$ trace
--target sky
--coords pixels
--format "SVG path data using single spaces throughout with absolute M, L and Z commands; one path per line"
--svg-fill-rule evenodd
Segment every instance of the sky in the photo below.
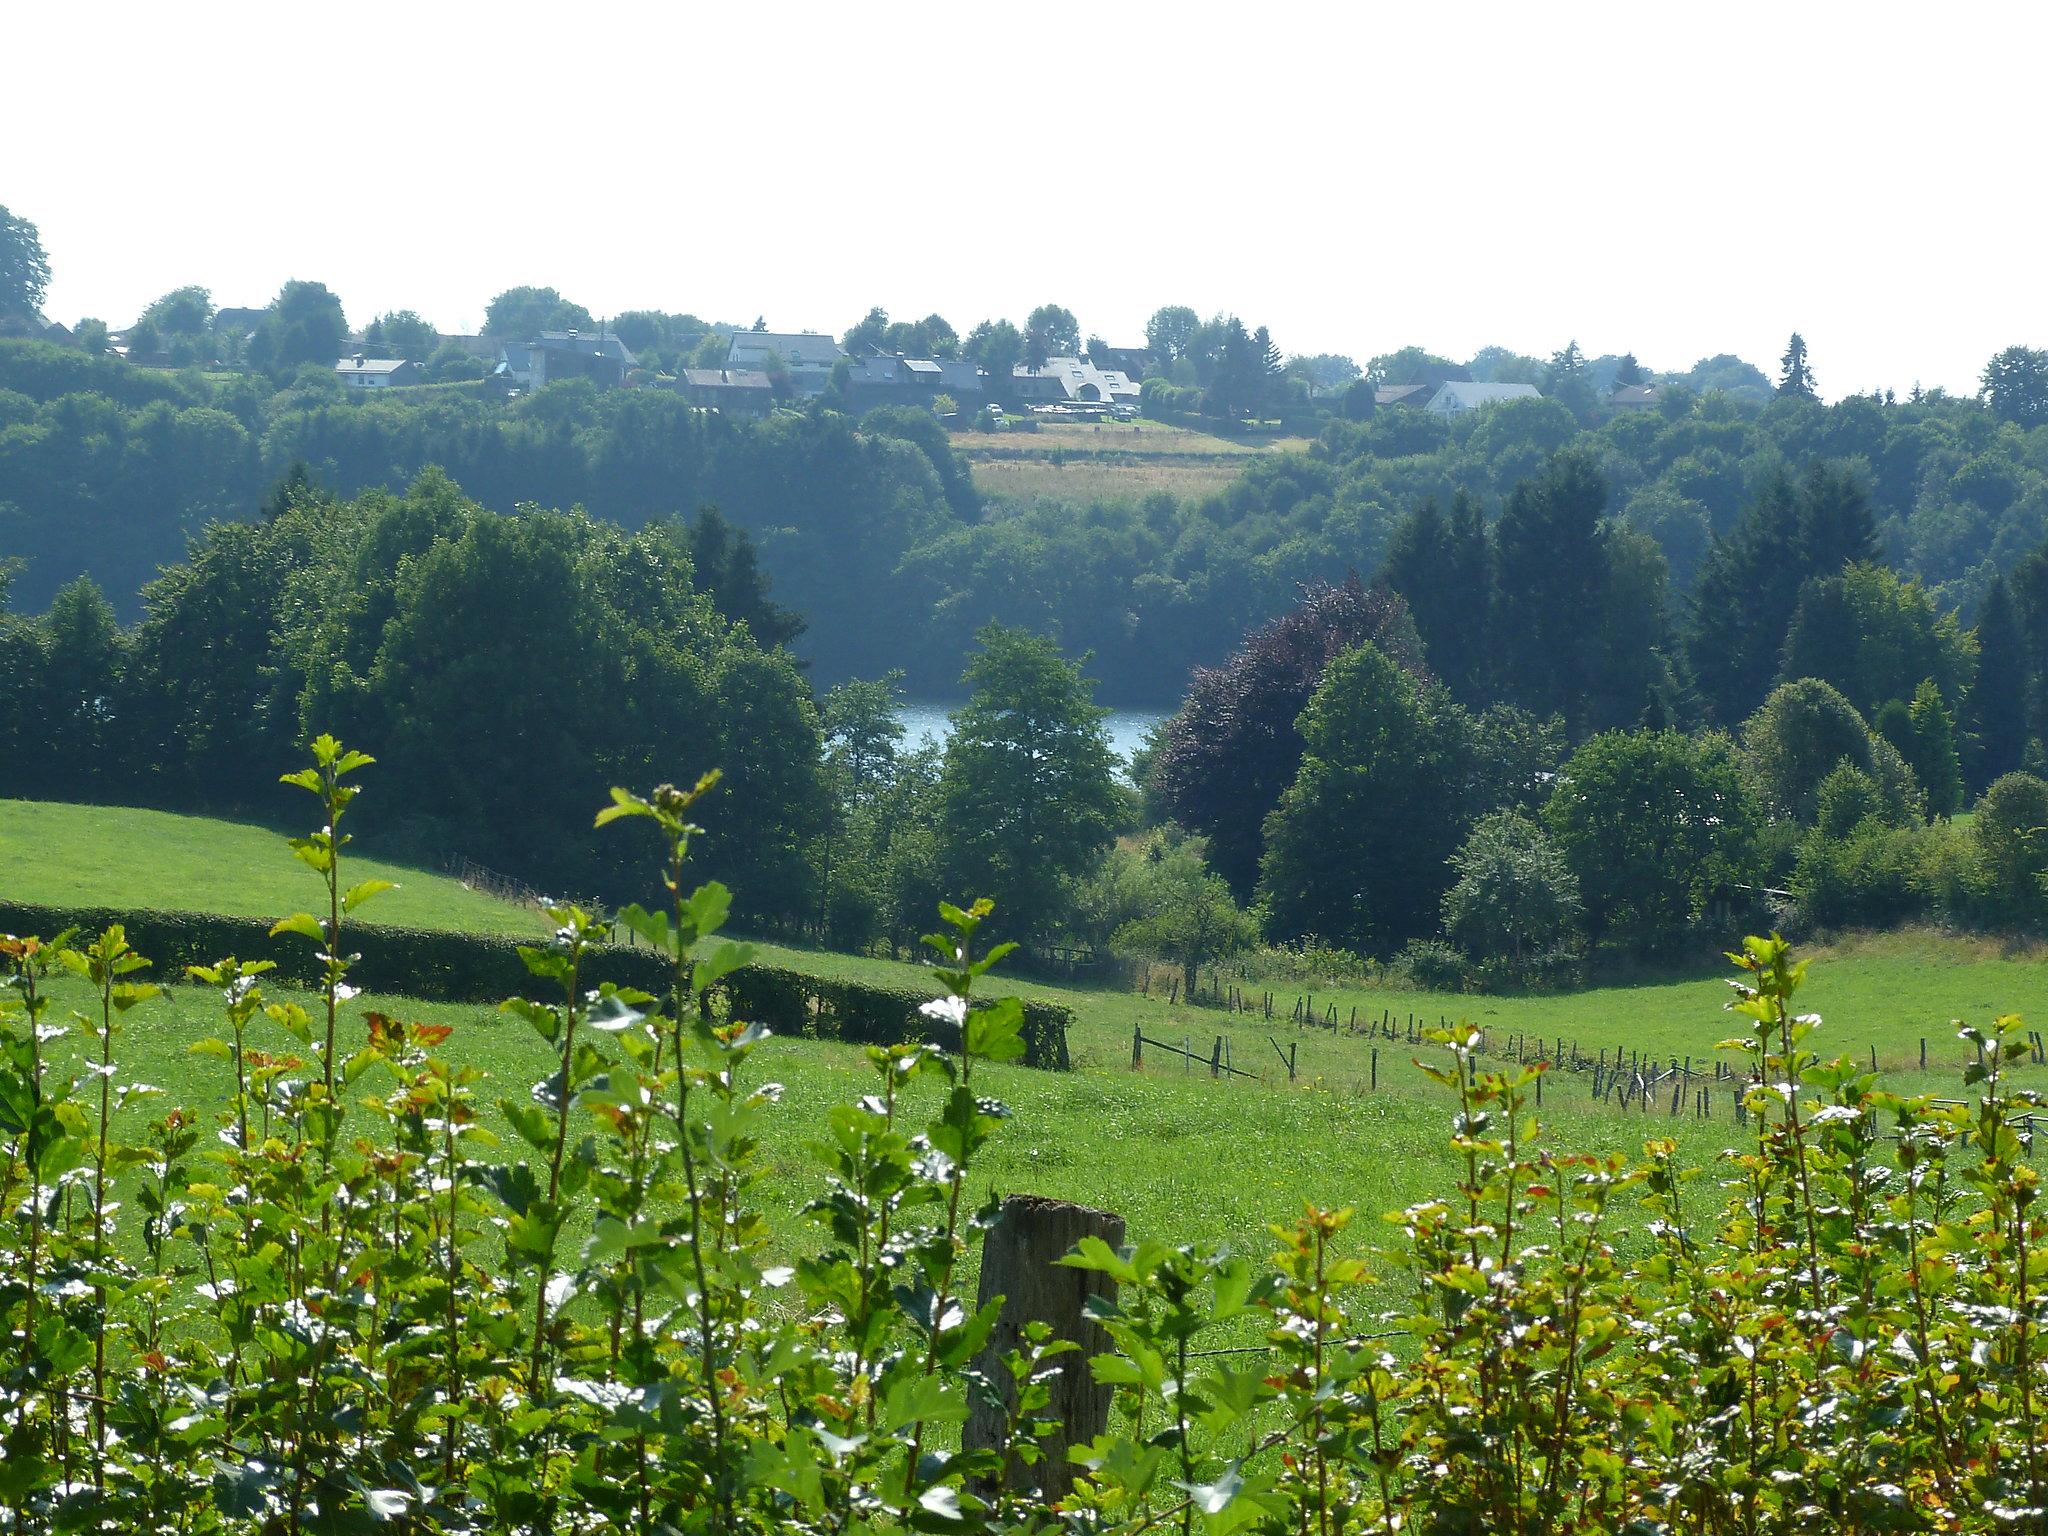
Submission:
M 1371 356 L 1412 342 L 1459 360 L 1489 343 L 1545 356 L 1574 338 L 1589 355 L 1629 350 L 1660 370 L 1731 351 L 1773 372 L 1791 331 L 1803 333 L 1823 396 L 1926 384 L 1972 394 L 1986 358 L 2012 343 L 2048 346 L 2039 102 L 2048 8 L 2037 4 L 1635 3 L 1069 4 L 453 3 L 449 0 L 114 5 L 75 0 L 12 14 L 0 107 L 0 204 L 38 225 L 52 268 L 48 315 L 125 324 L 158 293 L 196 281 L 224 305 L 262 305 L 291 277 L 327 282 L 355 322 L 411 307 L 445 331 L 474 331 L 492 294 L 519 283 L 552 285 L 598 314 L 650 307 L 787 330 L 843 331 L 875 304 L 904 319 L 939 311 L 960 329 L 1056 301 L 1113 344 L 1139 344 L 1147 315 L 1169 303 L 1267 325 L 1283 351 Z

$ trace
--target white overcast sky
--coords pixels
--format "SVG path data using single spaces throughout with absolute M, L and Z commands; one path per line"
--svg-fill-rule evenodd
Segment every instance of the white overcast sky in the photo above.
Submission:
M 1136 343 L 1153 308 L 1178 302 L 1267 324 L 1284 350 L 1369 356 L 1413 341 L 1460 359 L 1486 343 L 1546 354 L 1574 336 L 1589 354 L 1629 349 L 1659 368 L 1730 350 L 1772 370 L 1790 330 L 1805 333 L 1823 394 L 1937 383 L 1964 392 L 2003 345 L 2048 345 L 2042 121 L 2048 6 L 1862 3 L 1229 4 L 1051 0 L 1011 4 L 458 4 L 435 0 L 114 6 L 74 0 L 15 8 L 0 69 L 0 203 L 39 225 L 54 273 L 47 312 L 124 323 L 160 291 L 197 281 L 222 304 L 261 305 L 290 277 L 326 281 L 357 324 L 388 308 L 414 307 L 443 330 L 474 330 L 492 293 L 518 283 L 552 284 L 599 314 L 643 306 L 837 333 L 876 303 L 902 318 L 938 310 L 961 328 L 1054 300 L 1113 342 Z

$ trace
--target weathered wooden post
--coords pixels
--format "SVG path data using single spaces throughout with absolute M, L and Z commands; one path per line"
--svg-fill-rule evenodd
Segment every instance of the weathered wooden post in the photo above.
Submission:
M 1030 1467 L 1006 1457 L 1004 1480 L 1009 1487 L 1054 1502 L 1071 1492 L 1075 1471 L 1068 1448 L 1086 1444 L 1107 1430 L 1113 1389 L 1094 1383 L 1088 1357 L 1111 1351 L 1111 1341 L 1085 1314 L 1090 1296 L 1115 1297 L 1115 1280 L 1101 1273 L 1068 1268 L 1056 1262 L 1085 1238 L 1098 1237 L 1114 1249 L 1123 1246 L 1126 1224 L 1121 1216 L 1036 1195 L 1013 1195 L 1004 1200 L 996 1223 L 987 1232 L 983 1247 L 978 1307 L 1003 1297 L 1002 1309 L 976 1366 L 1002 1399 L 1000 1408 L 974 1395 L 962 1440 L 966 1450 L 999 1449 L 1014 1399 L 1010 1377 L 999 1361 L 1007 1352 L 1025 1347 L 1025 1328 L 1034 1321 L 1050 1326 L 1053 1338 L 1073 1341 L 1082 1347 L 1051 1362 L 1050 1402 L 1042 1416 L 1059 1427 L 1038 1443 L 1044 1455 Z
M 1371 1051 L 1371 1069 L 1370 1086 L 1374 1092 L 1377 1088 L 1377 1073 L 1379 1050 L 1375 1045 Z
M 1143 1044 L 1142 1025 L 1134 1025 L 1131 1070 L 1136 1071 L 1141 1070 L 1143 1065 L 1143 1057 L 1142 1050 Z
M 1215 1039 L 1210 1063 L 1212 1079 L 1220 1076 L 1223 1047 L 1223 1037 L 1219 1035 Z

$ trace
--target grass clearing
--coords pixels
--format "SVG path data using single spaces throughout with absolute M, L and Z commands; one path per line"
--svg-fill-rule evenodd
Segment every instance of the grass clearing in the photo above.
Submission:
M 143 809 L 0 799 L 0 893 L 13 900 L 56 905 L 203 911 L 232 916 L 274 918 L 302 908 L 315 899 L 307 870 L 288 854 L 283 834 L 257 825 Z M 470 889 L 450 877 L 358 856 L 350 850 L 352 879 L 393 879 L 399 887 L 378 899 L 376 919 L 392 925 L 516 936 L 534 935 L 541 927 L 537 913 Z

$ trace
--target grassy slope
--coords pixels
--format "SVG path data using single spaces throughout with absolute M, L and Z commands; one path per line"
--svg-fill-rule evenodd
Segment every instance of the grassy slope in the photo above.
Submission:
M 318 892 L 308 870 L 289 855 L 282 835 L 258 826 L 140 809 L 0 800 L 0 894 L 18 900 L 55 904 L 207 911 L 236 916 L 275 917 L 305 906 Z M 367 909 L 379 921 L 395 925 L 520 935 L 536 933 L 540 919 L 522 908 L 470 890 L 448 877 L 365 858 L 350 859 L 350 880 L 385 878 L 400 884 Z
M 1076 1010 L 1073 1075 L 991 1068 L 986 1085 L 1017 1112 L 976 1181 L 975 1193 L 1036 1191 L 1122 1211 L 1135 1232 L 1259 1244 L 1267 1222 L 1293 1215 L 1305 1201 L 1356 1206 L 1369 1217 L 1449 1190 L 1453 1173 L 1448 1146 L 1449 1096 L 1410 1065 L 1417 1049 L 1381 1042 L 1378 1091 L 1368 1090 L 1374 1045 L 1364 1037 L 1248 1018 L 1132 994 L 1004 979 L 1006 989 L 1066 1002 Z M 0 844 L 8 890 L 32 899 L 167 902 L 190 890 L 192 903 L 269 912 L 303 904 L 316 883 L 265 831 L 142 813 L 0 803 Z M 1821 953 L 1803 1003 L 1829 1016 L 1821 1044 L 1860 1050 L 1875 1041 L 1893 1087 L 1958 1092 L 1961 1052 L 1945 1020 L 2018 1010 L 2048 1024 L 2048 964 L 1929 933 L 1861 939 Z M 1720 979 L 1702 978 L 1539 998 L 1456 997 L 1388 991 L 1317 992 L 1347 1012 L 1466 1016 L 1489 1025 L 1500 1040 L 1513 1030 L 1702 1057 L 1731 1029 Z M 868 1088 L 860 1052 L 828 1043 L 776 1041 L 756 1058 L 760 1073 L 788 1086 L 769 1144 L 768 1203 L 786 1217 L 818 1190 L 804 1148 L 822 1132 L 826 1109 Z M 183 986 L 133 1015 L 122 1037 L 123 1076 L 159 1083 L 196 1108 L 218 1101 L 220 1064 L 185 1054 L 187 1044 L 217 1030 L 215 1001 L 203 990 Z M 1543 1115 L 1564 1147 L 1632 1151 L 1646 1136 L 1673 1133 L 1701 1160 L 1741 1136 L 1724 1105 L 1708 1123 L 1622 1113 L 1588 1102 L 1587 1081 L 1553 1078 Z M 487 1008 L 384 1001 L 385 1010 L 457 1025 L 450 1050 L 492 1074 L 484 1102 L 517 1095 L 547 1068 L 541 1043 L 522 1025 Z M 1263 1082 L 1216 1081 L 1153 1050 L 1141 1075 L 1128 1070 L 1132 1027 L 1162 1040 L 1230 1038 L 1235 1064 L 1266 1074 Z M 446 882 L 405 872 L 415 908 L 386 907 L 393 921 L 524 919 Z M 762 958 L 823 974 L 915 986 L 925 980 L 913 964 L 762 945 Z M 1296 1047 L 1301 1080 L 1290 1088 L 1267 1036 Z M 1908 1069 L 1921 1033 L 1944 1070 L 1923 1076 Z M 128 871 L 110 853 L 124 832 L 145 855 Z M 86 991 L 70 981 L 57 983 L 64 1008 L 86 1007 Z M 2029 1068 L 2026 1077 L 2048 1086 L 2048 1068 Z M 1287 1008 L 1296 989 L 1274 986 Z M 251 1043 L 287 1050 L 284 1038 Z

